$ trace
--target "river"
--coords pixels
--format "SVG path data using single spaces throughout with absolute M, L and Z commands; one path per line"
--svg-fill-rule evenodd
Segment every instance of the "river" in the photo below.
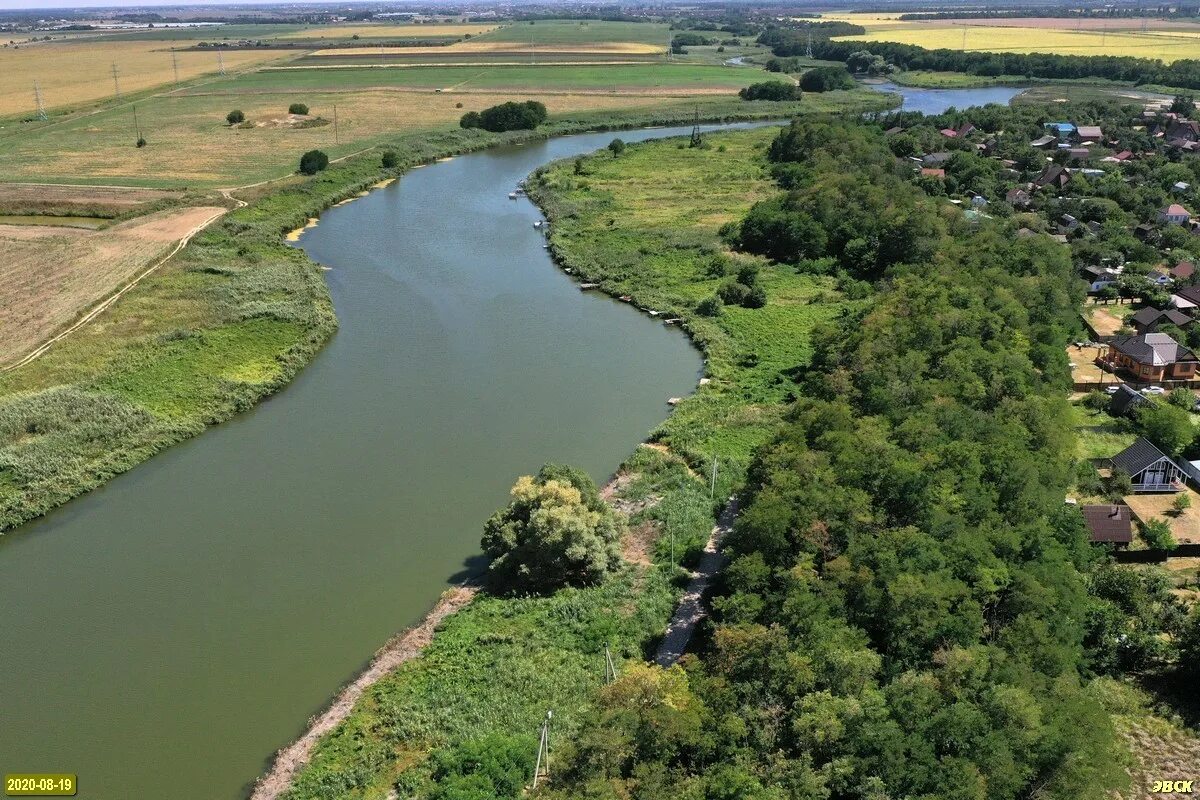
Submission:
M 700 357 L 681 334 L 621 303 L 579 289 L 549 260 L 531 203 L 506 197 L 518 180 L 545 162 L 601 148 L 616 134 L 603 132 L 481 152 L 414 170 L 386 189 L 326 212 L 298 243 L 324 265 L 341 326 L 331 344 L 279 395 L 0 539 L 0 772 L 75 772 L 83 799 L 237 800 L 269 761 L 394 632 L 418 620 L 445 586 L 476 569 L 480 527 L 516 478 L 552 459 L 577 464 L 603 480 L 667 414 L 666 398 L 690 393 L 701 371 Z M 620 133 L 627 142 L 688 133 L 678 128 Z

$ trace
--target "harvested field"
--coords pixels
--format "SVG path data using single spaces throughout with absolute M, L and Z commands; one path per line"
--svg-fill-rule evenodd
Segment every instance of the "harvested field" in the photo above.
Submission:
M 480 36 L 481 40 L 498 42 L 545 43 L 575 44 L 601 42 L 640 42 L 665 47 L 670 35 L 667 24 L 655 23 L 600 21 L 594 20 L 561 20 L 549 21 L 539 20 L 532 23 L 523 22 L 505 26 Z
M 467 41 L 444 47 L 388 47 L 370 48 L 369 54 L 395 54 L 417 56 L 443 56 L 459 54 L 492 54 L 497 53 L 544 54 L 551 55 L 569 53 L 602 54 L 664 54 L 666 49 L 665 45 L 630 42 L 605 42 L 570 44 L 566 43 L 530 43 L 482 41 Z M 365 48 L 330 48 L 316 51 L 312 56 L 341 56 L 362 54 Z
M 15 361 L 76 319 L 80 313 L 107 297 L 169 251 L 174 244 L 225 210 L 219 207 L 192 207 L 184 209 L 161 212 L 98 231 L 46 226 L 0 226 L 0 343 L 0 366 Z
M 112 217 L 127 213 L 143 206 L 169 198 L 177 197 L 178 193 L 166 190 L 130 188 L 7 183 L 0 183 L 0 214 L 52 214 Z
M 347 39 L 357 35 L 360 39 L 375 38 L 385 38 L 389 39 L 408 38 L 416 39 L 471 36 L 478 35 L 496 29 L 497 25 L 477 24 L 398 24 L 379 23 L 373 24 L 333 25 L 315 27 L 289 33 L 279 37 L 281 39 Z
M 46 107 L 53 108 L 114 97 L 113 64 L 117 64 L 119 87 L 125 94 L 168 84 L 174 80 L 171 47 L 194 42 L 148 41 L 105 42 L 93 39 L 89 40 L 54 42 L 34 47 L 0 49 L 0 74 L 5 78 L 0 84 L 0 117 L 33 112 L 36 108 L 32 82 L 38 80 Z M 216 52 L 181 51 L 176 54 L 181 81 L 218 71 Z M 278 51 L 235 50 L 222 53 L 224 66 L 228 70 L 279 58 Z

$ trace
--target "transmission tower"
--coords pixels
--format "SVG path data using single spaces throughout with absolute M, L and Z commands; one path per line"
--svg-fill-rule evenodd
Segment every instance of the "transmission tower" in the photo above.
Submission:
M 617 675 L 617 671 L 611 655 L 611 651 L 607 642 L 604 642 L 605 673 L 605 684 L 610 684 L 616 681 Z
M 171 53 L 174 77 L 174 83 L 177 84 L 179 83 L 179 71 L 177 59 L 177 55 L 173 50 Z
M 118 68 L 117 64 L 114 62 L 111 66 L 111 72 L 114 84 L 115 96 L 120 99 L 121 93 L 119 83 Z
M 218 74 L 224 76 L 226 73 L 223 63 L 223 57 L 222 53 L 220 49 L 217 50 L 218 70 Z
M 814 58 L 813 53 L 813 40 L 811 22 L 806 24 L 807 34 L 806 48 L 805 55 L 806 59 L 811 60 Z
M 44 121 L 48 118 L 39 84 L 35 79 L 34 84 L 34 91 L 36 106 L 36 118 L 39 120 Z
M 541 729 L 538 753 L 535 765 L 535 771 L 531 788 L 536 789 L 540 779 L 548 779 L 550 772 L 550 741 L 549 737 L 552 712 L 548 710 Z

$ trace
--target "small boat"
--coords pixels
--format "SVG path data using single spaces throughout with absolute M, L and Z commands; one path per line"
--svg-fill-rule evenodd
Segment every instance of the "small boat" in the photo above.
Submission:
M 655 317 L 659 316 L 662 312 L 655 310 L 648 310 L 647 312 L 650 316 Z
M 623 302 L 629 303 L 633 301 L 632 297 L 628 295 L 623 295 L 618 298 Z
M 510 192 L 507 197 L 511 200 L 515 200 L 518 196 L 516 192 Z
M 550 245 L 548 243 L 544 243 L 543 245 L 543 249 L 550 249 Z M 569 273 L 570 273 L 570 270 L 565 270 Z
M 567 274 L 572 274 L 573 272 L 574 271 L 570 268 L 564 268 L 563 271 Z M 544 247 L 548 247 L 548 245 L 544 245 Z
M 588 290 L 598 288 L 601 284 L 594 282 L 584 282 L 579 284 L 579 288 L 582 290 Z
M 667 400 L 668 405 L 675 406 L 682 402 L 682 398 L 678 397 L 672 397 Z
M 682 322 L 682 318 L 671 318 L 664 320 L 664 325 L 674 325 Z
M 534 221 L 533 226 L 535 229 L 539 229 L 543 227 L 544 222 L 540 220 L 535 222 Z

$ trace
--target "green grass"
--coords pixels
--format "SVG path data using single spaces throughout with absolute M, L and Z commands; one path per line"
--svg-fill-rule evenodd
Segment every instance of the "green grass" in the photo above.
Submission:
M 679 405 L 654 436 L 702 471 L 716 456 L 721 464 L 722 493 L 735 485 L 754 448 L 769 438 L 794 387 L 790 374 L 811 356 L 809 337 L 814 325 L 831 320 L 851 305 L 841 299 L 831 279 L 799 275 L 790 267 L 770 265 L 759 259 L 730 254 L 717 233 L 722 223 L 740 217 L 754 201 L 777 191 L 766 172 L 762 152 L 777 130 L 763 129 L 750 132 L 722 132 L 706 136 L 709 149 L 679 149 L 681 140 L 650 142 L 629 148 L 618 160 L 605 153 L 583 160 L 584 175 L 576 175 L 573 163 L 557 164 L 543 173 L 532 192 L 551 218 L 551 245 L 560 261 L 586 280 L 598 281 L 613 295 L 632 295 L 638 304 L 684 318 L 686 328 L 706 353 L 709 383 Z M 743 264 L 757 265 L 770 302 L 764 309 L 727 308 L 716 320 L 695 315 L 695 303 L 714 293 L 719 284 Z
M 1023 85 L 1029 82 L 1024 76 L 980 76 L 955 72 L 921 71 L 902 71 L 892 75 L 888 78 L 899 85 L 918 88 L 946 89 L 969 88 L 1009 85 Z
M 1077 448 L 1077 457 L 1086 460 L 1109 458 L 1129 446 L 1138 438 L 1128 420 L 1114 418 L 1102 411 L 1098 412 L 1092 411 L 1077 403 L 1072 403 L 1071 408 L 1071 421 L 1076 434 Z
M 465 65 L 392 68 L 286 69 L 266 69 L 223 83 L 220 90 L 229 93 L 312 89 L 386 87 L 455 90 L 460 91 L 506 89 L 527 92 L 573 90 L 657 89 L 711 87 L 740 88 L 756 81 L 785 78 L 760 71 L 698 64 L 652 63 L 648 64 L 575 65 Z M 554 60 L 557 56 L 545 55 L 542 60 Z
M 533 22 L 517 22 L 475 37 L 476 41 L 528 43 L 532 40 L 536 44 L 580 44 L 606 42 L 631 42 L 660 45 L 665 48 L 670 36 L 667 25 L 660 23 L 616 22 L 591 20 L 538 20 Z

